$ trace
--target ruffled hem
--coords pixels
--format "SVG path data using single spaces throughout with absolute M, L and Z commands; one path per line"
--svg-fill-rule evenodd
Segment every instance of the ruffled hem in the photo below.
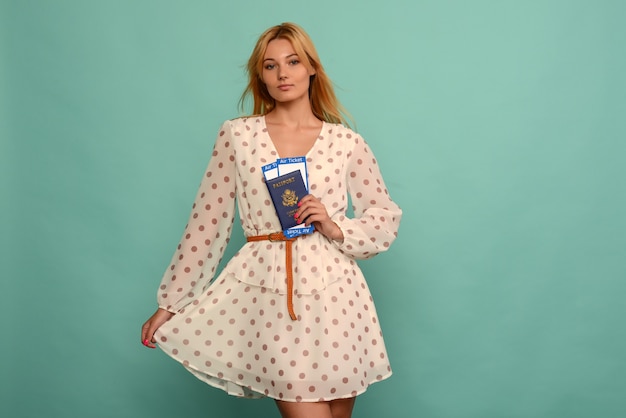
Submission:
M 376 379 L 366 383 L 364 387 L 359 390 L 354 390 L 347 394 L 334 394 L 330 397 L 314 398 L 308 398 L 300 396 L 290 397 L 281 396 L 281 393 L 276 393 L 264 388 L 252 386 L 243 386 L 235 382 L 230 381 L 223 378 L 219 378 L 194 369 L 189 366 L 183 366 L 197 378 L 213 387 L 220 389 L 232 396 L 250 399 L 261 399 L 267 397 L 278 400 L 289 402 L 310 402 L 331 401 L 337 399 L 342 399 L 354 397 L 362 394 L 373 384 L 387 379 L 392 375 L 391 371 L 384 375 Z

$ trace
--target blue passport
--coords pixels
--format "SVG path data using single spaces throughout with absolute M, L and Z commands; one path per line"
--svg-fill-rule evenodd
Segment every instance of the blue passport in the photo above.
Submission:
M 271 197 L 282 228 L 284 230 L 301 224 L 295 220 L 294 215 L 298 208 L 298 203 L 302 198 L 308 194 L 307 190 L 302 177 L 300 170 L 297 170 L 265 181 L 267 187 Z

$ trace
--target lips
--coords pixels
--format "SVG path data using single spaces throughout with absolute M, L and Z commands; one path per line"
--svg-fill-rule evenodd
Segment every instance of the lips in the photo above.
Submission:
M 281 84 L 283 85 L 279 85 L 278 88 L 279 89 L 282 91 L 285 91 L 290 89 L 290 88 L 294 86 L 290 84 Z

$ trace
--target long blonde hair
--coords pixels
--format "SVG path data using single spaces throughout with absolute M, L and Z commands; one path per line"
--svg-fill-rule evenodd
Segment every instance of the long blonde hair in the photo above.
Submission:
M 293 23 L 287 22 L 268 29 L 260 36 L 246 66 L 249 82 L 239 101 L 240 109 L 245 113 L 246 101 L 251 96 L 253 101 L 253 115 L 265 115 L 275 108 L 276 102 L 270 95 L 261 77 L 265 52 L 270 41 L 277 39 L 285 39 L 289 41 L 302 62 L 309 70 L 313 70 L 315 74 L 311 76 L 309 90 L 309 99 L 313 114 L 321 120 L 332 123 L 340 123 L 348 126 L 352 118 L 336 97 L 332 82 L 325 72 L 313 43 L 307 33 L 299 26 Z

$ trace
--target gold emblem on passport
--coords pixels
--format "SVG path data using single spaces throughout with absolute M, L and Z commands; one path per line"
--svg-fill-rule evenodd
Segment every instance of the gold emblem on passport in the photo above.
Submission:
M 282 202 L 283 206 L 292 206 L 296 205 L 298 201 L 298 197 L 295 191 L 286 188 L 281 197 L 282 197 Z

